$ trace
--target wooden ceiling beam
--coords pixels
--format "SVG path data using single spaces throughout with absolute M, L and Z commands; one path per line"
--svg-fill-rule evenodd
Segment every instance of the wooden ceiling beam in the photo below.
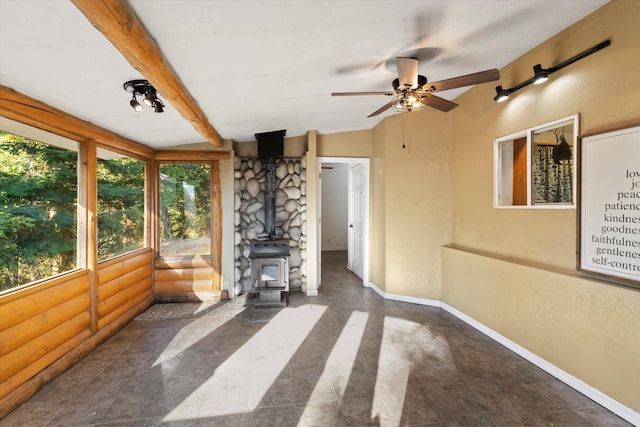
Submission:
M 158 45 L 139 20 L 127 0 L 70 0 L 80 11 L 120 52 L 131 65 L 142 74 L 183 117 L 192 124 L 197 131 L 216 147 L 221 148 L 223 144 L 223 139 L 213 127 L 203 112 L 184 86 L 177 75 L 165 59 Z
M 99 146 L 139 158 L 147 160 L 153 159 L 154 151 L 148 147 L 69 114 L 63 111 L 21 93 L 3 85 L 0 85 L 0 115 L 5 117 L 70 139 L 81 143 L 87 140 L 94 140 Z

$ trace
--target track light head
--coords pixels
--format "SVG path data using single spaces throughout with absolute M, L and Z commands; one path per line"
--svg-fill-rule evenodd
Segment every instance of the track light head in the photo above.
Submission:
M 510 92 L 507 90 L 503 89 L 501 85 L 499 85 L 495 87 L 497 95 L 494 97 L 494 101 L 498 102 L 502 102 L 507 100 L 509 96 Z
M 155 96 L 156 95 L 150 92 L 149 90 L 143 99 L 144 104 L 150 107 L 152 107 L 156 98 Z
M 164 105 L 160 100 L 156 98 L 154 102 L 153 101 L 153 106 L 154 110 L 156 113 L 160 113 L 164 112 Z
M 542 69 L 541 64 L 537 64 L 533 67 L 534 75 L 533 80 L 533 84 L 537 85 L 546 82 L 548 79 L 549 74 L 550 74 L 548 70 Z
M 137 100 L 135 97 L 135 95 L 134 94 L 130 102 L 130 105 L 135 112 L 137 112 L 141 111 L 143 107 L 142 106 Z

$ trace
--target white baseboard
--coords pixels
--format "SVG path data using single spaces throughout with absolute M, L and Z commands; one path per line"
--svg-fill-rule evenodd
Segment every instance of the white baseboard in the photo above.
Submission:
M 441 302 L 437 300 L 427 299 L 401 295 L 397 294 L 393 294 L 387 293 L 383 291 L 374 284 L 370 282 L 367 287 L 372 288 L 377 294 L 386 299 L 395 301 L 412 303 L 417 304 L 428 306 L 441 307 Z
M 502 335 L 451 306 L 438 300 L 426 299 L 386 293 L 370 281 L 367 287 L 372 288 L 377 294 L 386 299 L 430 306 L 439 307 L 496 341 L 561 381 L 635 426 L 640 426 L 640 414 L 563 370 Z

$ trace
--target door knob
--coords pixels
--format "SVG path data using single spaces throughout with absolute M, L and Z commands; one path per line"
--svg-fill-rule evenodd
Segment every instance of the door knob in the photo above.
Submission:
M 353 228 L 353 224 L 351 224 L 350 223 L 349 228 Z

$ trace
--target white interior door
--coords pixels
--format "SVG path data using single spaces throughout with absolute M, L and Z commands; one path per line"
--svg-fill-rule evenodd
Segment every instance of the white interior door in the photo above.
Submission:
M 365 173 L 363 164 L 356 164 L 350 167 L 349 174 L 349 205 L 348 214 L 349 218 L 348 233 L 348 268 L 361 279 L 363 278 L 364 229 L 365 223 Z

